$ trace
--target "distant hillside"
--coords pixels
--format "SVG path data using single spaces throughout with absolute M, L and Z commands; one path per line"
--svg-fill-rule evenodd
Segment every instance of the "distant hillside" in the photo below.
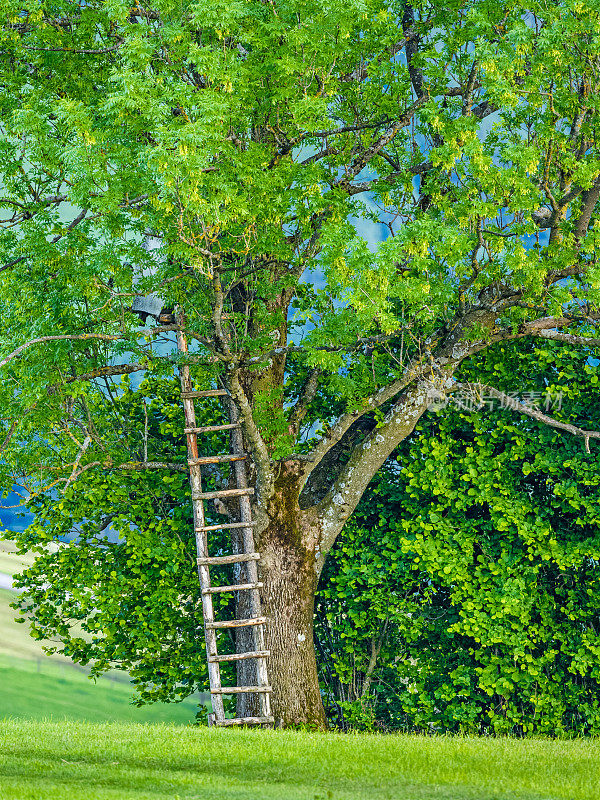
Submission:
M 193 722 L 200 703 L 204 702 L 209 695 L 195 695 L 178 704 L 155 704 L 138 708 L 130 704 L 133 693 L 127 674 L 115 669 L 94 683 L 87 676 L 87 671 L 61 654 L 45 655 L 42 644 L 29 636 L 27 624 L 19 624 L 14 620 L 18 613 L 9 606 L 19 595 L 14 591 L 0 587 L 0 718 L 42 719 L 46 718 L 75 720 L 93 722 L 113 721 L 126 722 L 160 722 L 184 724 Z M 0 541 L 0 575 L 11 576 L 32 562 L 33 555 L 16 556 L 12 542 Z

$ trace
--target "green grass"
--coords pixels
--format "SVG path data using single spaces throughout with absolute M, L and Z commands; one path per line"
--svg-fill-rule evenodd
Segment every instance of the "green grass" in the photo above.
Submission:
M 109 724 L 6 722 L 0 723 L 0 800 L 168 800 L 199 798 L 206 800 L 483 800 L 596 800 L 600 795 L 600 745 L 596 740 L 563 741 L 320 734 L 290 732 Z
M 187 699 L 177 704 L 158 703 L 138 708 L 131 705 L 132 687 L 128 682 L 103 677 L 94 683 L 85 674 L 69 666 L 33 662 L 24 660 L 15 662 L 0 658 L 0 716 L 34 720 L 50 719 L 101 722 L 169 723 L 183 725 L 193 722 L 198 708 L 198 699 Z

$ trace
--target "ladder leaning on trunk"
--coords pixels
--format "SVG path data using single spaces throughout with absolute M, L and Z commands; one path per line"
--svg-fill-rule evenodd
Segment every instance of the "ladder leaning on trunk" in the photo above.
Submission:
M 268 684 L 267 659 L 269 652 L 265 648 L 264 626 L 267 619 L 261 615 L 260 587 L 257 564 L 260 555 L 255 551 L 250 499 L 253 490 L 247 486 L 242 435 L 236 405 L 229 399 L 230 424 L 197 427 L 194 400 L 228 395 L 227 391 L 220 389 L 193 392 L 189 367 L 185 364 L 180 367 L 181 393 L 185 417 L 190 486 L 191 486 L 198 571 L 201 589 L 207 657 L 213 713 L 209 715 L 209 723 L 217 726 L 269 724 L 275 722 L 271 712 L 270 698 L 271 688 Z M 249 592 L 250 618 L 215 621 L 212 596 L 216 592 Z M 232 462 L 238 488 L 207 492 L 202 491 L 201 466 Z M 217 649 L 217 629 L 249 627 L 253 632 L 253 651 L 219 655 Z M 246 659 L 255 659 L 257 681 L 255 686 L 222 686 L 220 668 L 222 662 L 235 662 Z M 207 526 L 205 522 L 204 501 L 219 499 L 238 498 L 240 521 Z M 223 694 L 258 693 L 259 716 L 226 718 L 224 713 Z M 208 550 L 208 537 L 210 531 L 239 528 L 241 551 L 230 555 L 210 556 Z M 197 438 L 199 434 L 225 430 L 231 431 L 231 454 L 215 456 L 199 456 Z M 210 567 L 227 564 L 238 565 L 245 570 L 245 581 L 224 586 L 211 586 Z M 183 333 L 177 332 L 178 348 L 181 353 L 188 353 L 187 341 Z

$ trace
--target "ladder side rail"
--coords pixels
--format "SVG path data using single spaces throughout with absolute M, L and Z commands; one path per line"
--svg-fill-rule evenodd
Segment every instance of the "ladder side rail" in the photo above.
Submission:
M 225 718 L 222 694 L 212 694 L 213 689 L 221 690 L 221 679 L 219 663 L 210 660 L 217 655 L 217 642 L 215 629 L 207 627 L 206 623 L 214 621 L 212 594 L 202 591 L 202 600 L 206 649 L 212 703 L 215 722 L 222 722 Z M 205 527 L 205 520 L 203 499 L 192 500 L 197 558 L 208 558 L 207 535 L 198 529 Z M 192 497 L 196 497 L 202 493 L 201 467 L 193 464 L 189 469 L 189 477 Z M 196 423 L 194 403 L 192 398 L 182 397 L 186 426 L 193 429 Z M 192 392 L 192 384 L 189 366 L 184 364 L 179 368 L 182 392 Z M 210 572 L 207 564 L 198 564 L 198 574 L 202 590 L 210 587 Z M 190 433 L 186 436 L 189 459 L 198 459 L 197 437 L 195 433 Z M 187 354 L 188 346 L 186 338 L 182 331 L 177 330 L 177 345 L 180 353 Z M 178 322 L 183 325 L 184 319 L 181 314 Z
M 252 524 L 252 517 L 250 495 L 243 495 L 239 497 L 240 519 L 242 523 L 247 523 L 248 527 L 242 528 L 241 532 L 244 552 L 250 553 L 255 551 L 255 544 Z M 244 453 L 243 437 L 241 427 L 232 428 L 230 436 L 232 453 L 240 455 Z M 255 660 L 257 677 L 259 686 L 269 686 L 268 678 L 267 661 L 266 657 L 260 657 Z M 237 488 L 247 489 L 247 477 L 245 461 L 233 462 Z M 256 617 L 262 617 L 260 593 L 259 588 L 249 589 L 251 616 Z M 266 650 L 264 628 L 262 625 L 253 628 L 254 651 L 262 651 Z M 271 717 L 270 694 L 265 692 L 259 695 L 260 717 Z M 258 566 L 256 561 L 250 561 L 245 563 L 248 583 L 259 584 Z M 233 400 L 229 397 L 228 404 L 229 415 L 232 423 L 239 423 L 239 412 Z

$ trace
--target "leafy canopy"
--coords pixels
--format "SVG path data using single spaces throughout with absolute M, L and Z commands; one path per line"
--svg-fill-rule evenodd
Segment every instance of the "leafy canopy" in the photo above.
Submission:
M 159 373 L 173 366 L 137 334 L 137 317 L 127 312 L 135 295 L 158 290 L 168 307 L 182 308 L 208 378 L 233 361 L 247 370 L 259 428 L 278 415 L 265 435 L 271 452 L 280 457 L 294 448 L 296 433 L 285 433 L 289 410 L 310 367 L 320 367 L 320 383 L 349 408 L 402 373 L 408 363 L 457 326 L 476 337 L 479 325 L 469 312 L 510 287 L 514 300 L 500 304 L 498 324 L 517 326 L 539 312 L 560 314 L 580 301 L 597 302 L 598 278 L 594 255 L 599 231 L 592 215 L 580 226 L 600 171 L 595 135 L 597 120 L 598 11 L 593 2 L 419 2 L 409 5 L 391 0 L 354 0 L 350 2 L 158 1 L 148 7 L 110 0 L 48 2 L 8 0 L 0 42 L 0 69 L 2 78 L 0 166 L 4 214 L 0 232 L 4 310 L 1 325 L 4 354 L 36 336 L 98 332 L 123 338 L 101 341 L 64 340 L 30 347 L 4 374 L 2 401 L 31 442 L 34 431 L 49 429 L 62 414 L 62 399 L 89 390 L 64 379 L 134 355 L 131 361 Z M 263 354 L 289 343 L 295 329 L 303 347 L 265 378 Z M 228 354 L 215 328 L 216 273 L 222 288 Z M 331 413 L 315 404 L 306 419 L 304 434 Z M 552 217 L 552 227 L 540 229 L 531 216 L 542 208 Z M 59 387 L 49 401 L 47 386 Z

